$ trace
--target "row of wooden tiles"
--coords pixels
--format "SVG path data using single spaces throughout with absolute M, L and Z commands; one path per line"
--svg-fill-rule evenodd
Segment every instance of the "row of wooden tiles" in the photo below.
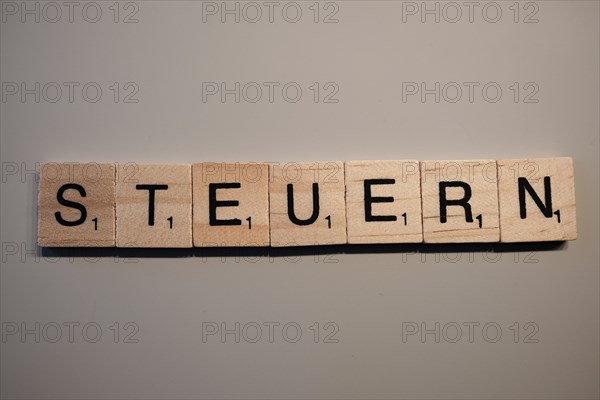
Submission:
M 455 161 L 368 161 L 301 163 L 202 163 L 197 164 L 77 163 L 46 163 L 41 166 L 38 205 L 38 244 L 45 247 L 161 247 L 165 248 L 242 246 L 290 246 L 335 244 L 390 243 L 520 242 L 573 240 L 577 237 L 573 165 L 571 157 L 526 159 Z

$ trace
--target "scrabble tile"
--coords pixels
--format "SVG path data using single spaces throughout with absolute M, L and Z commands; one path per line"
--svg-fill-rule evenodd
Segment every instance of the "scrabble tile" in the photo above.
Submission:
M 132 247 L 149 248 L 153 247 L 176 248 L 192 247 L 192 192 L 191 165 L 187 164 L 179 165 L 168 164 L 162 165 L 128 163 L 117 165 L 116 204 L 117 226 L 116 241 L 117 247 Z
M 489 242 L 498 242 L 500 237 L 496 162 L 492 160 L 477 160 L 473 161 L 421 161 L 421 179 L 424 243 Z
M 560 241 L 577 239 L 576 210 L 573 162 L 571 158 L 563 158 L 548 158 L 526 159 L 498 160 L 500 217 L 501 237 L 501 242 Z
M 354 244 L 367 243 L 417 243 L 423 241 L 422 228 L 420 174 L 419 161 L 350 161 L 345 163 L 346 205 L 348 243 Z
M 194 246 L 198 247 L 251 246 L 269 246 L 269 200 L 268 195 L 269 173 L 267 164 L 251 163 L 247 164 L 233 163 L 199 163 L 192 166 L 193 185 L 193 230 Z
M 41 166 L 38 197 L 38 245 L 45 247 L 115 247 L 115 164 L 79 163 L 46 163 Z
M 271 246 L 276 247 L 313 245 L 340 244 L 346 243 L 345 189 L 344 184 L 344 167 L 343 162 L 324 162 L 320 163 L 286 163 L 270 165 L 270 182 L 269 187 Z

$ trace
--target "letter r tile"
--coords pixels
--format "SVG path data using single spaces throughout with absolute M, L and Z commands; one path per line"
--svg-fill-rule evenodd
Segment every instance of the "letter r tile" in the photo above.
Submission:
M 425 243 L 493 242 L 498 242 L 500 237 L 496 160 L 474 160 L 472 161 L 421 161 L 421 196 L 423 212 L 423 231 Z
M 193 231 L 194 247 L 234 247 L 269 246 L 269 203 L 268 192 L 269 176 L 268 165 L 263 163 L 199 163 L 192 166 L 193 184 Z
M 117 247 L 162 248 L 183 248 L 192 247 L 192 191 L 191 164 L 164 164 L 160 165 L 129 163 L 117 164 L 116 203 L 116 241 Z
M 269 189 L 270 209 L 271 246 L 276 247 L 339 244 L 346 244 L 346 231 L 344 166 L 342 162 L 300 163 L 291 162 L 283 164 L 271 164 Z

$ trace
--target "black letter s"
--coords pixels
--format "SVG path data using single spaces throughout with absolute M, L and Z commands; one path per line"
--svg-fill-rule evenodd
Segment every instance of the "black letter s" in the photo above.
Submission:
M 55 212 L 55 217 L 59 224 L 70 227 L 75 226 L 81 225 L 85 222 L 87 215 L 86 207 L 79 203 L 67 200 L 64 197 L 64 192 L 67 190 L 72 189 L 76 190 L 80 193 L 81 197 L 86 197 L 86 191 L 81 185 L 73 183 L 69 183 L 60 187 L 57 193 L 57 199 L 58 203 L 64 206 L 74 208 L 80 211 L 81 215 L 80 218 L 74 221 L 68 221 L 62 218 L 60 211 Z

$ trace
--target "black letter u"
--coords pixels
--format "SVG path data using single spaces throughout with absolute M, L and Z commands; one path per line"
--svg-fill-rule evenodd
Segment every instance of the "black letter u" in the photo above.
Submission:
M 318 219 L 320 209 L 319 204 L 319 194 L 318 183 L 313 183 L 312 188 L 313 206 L 312 215 L 308 219 L 302 220 L 296 217 L 294 210 L 294 205 L 293 184 L 288 184 L 287 187 L 288 213 L 289 218 L 293 223 L 297 225 L 304 226 L 312 224 Z

